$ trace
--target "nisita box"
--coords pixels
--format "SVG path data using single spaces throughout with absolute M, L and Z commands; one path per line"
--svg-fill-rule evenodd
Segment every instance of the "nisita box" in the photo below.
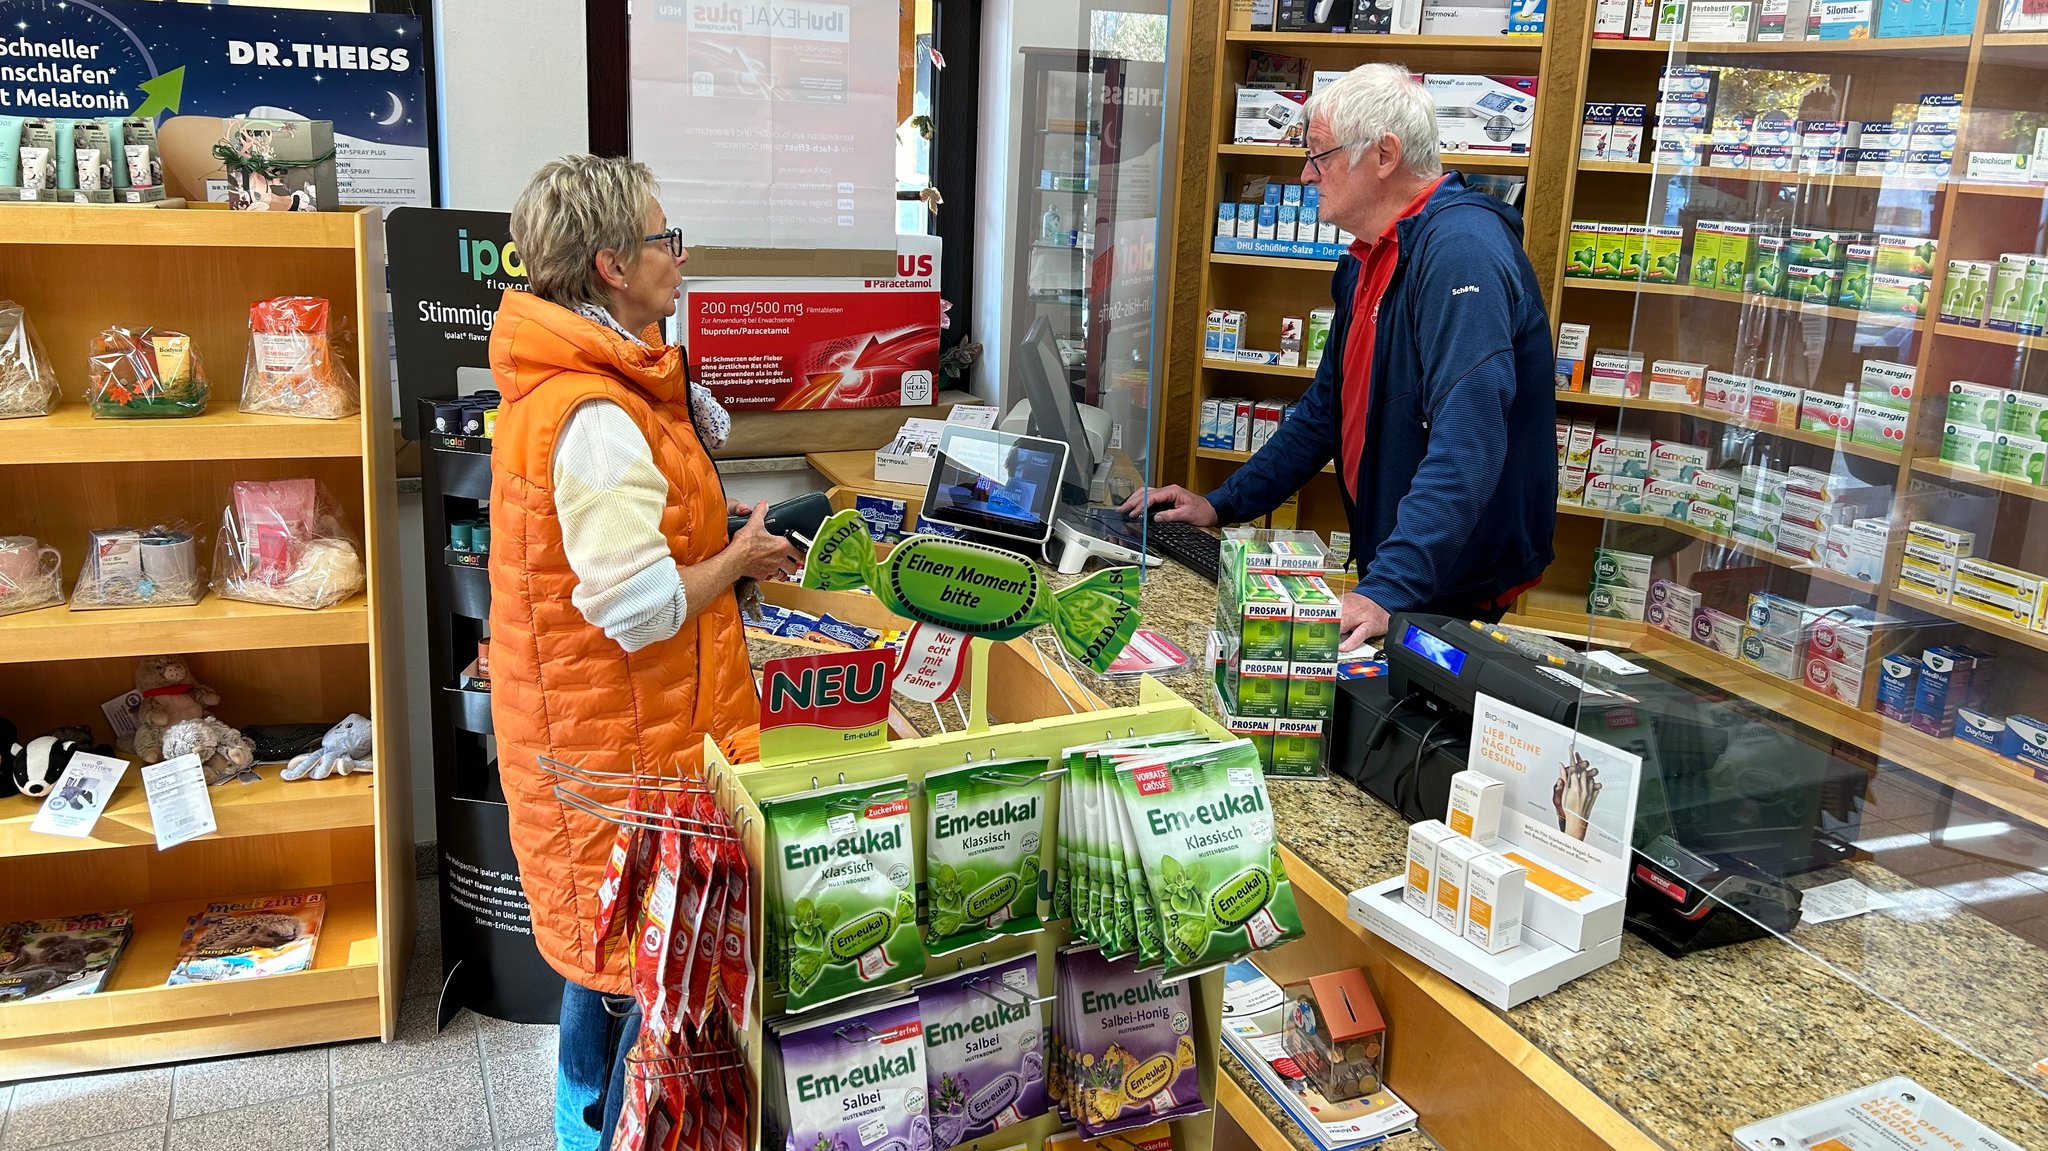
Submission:
M 1879 661 L 1879 679 L 1875 695 L 1877 712 L 1888 719 L 1910 723 L 1912 719 L 1918 679 L 1923 665 L 1919 657 L 1903 654 L 1886 655 Z

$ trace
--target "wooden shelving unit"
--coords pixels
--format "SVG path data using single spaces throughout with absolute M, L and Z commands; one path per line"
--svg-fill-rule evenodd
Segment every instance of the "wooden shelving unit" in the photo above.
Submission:
M 1212 243 L 1217 204 L 1236 189 L 1226 186 L 1230 177 L 1261 173 L 1293 181 L 1304 162 L 1301 149 L 1234 143 L 1235 87 L 1253 50 L 1303 56 L 1318 70 L 1344 69 L 1375 60 L 1399 61 L 1416 71 L 1538 75 L 1537 118 L 1527 155 L 1439 154 L 1445 169 L 1523 178 L 1524 241 L 1547 299 L 1555 301 L 1564 200 L 1555 193 L 1576 149 L 1580 75 L 1577 46 L 1591 15 L 1572 6 L 1550 13 L 1543 36 L 1418 36 L 1285 33 L 1232 29 L 1233 5 L 1207 0 L 1192 6 L 1192 36 L 1207 41 L 1190 49 L 1190 72 L 1199 93 L 1187 112 L 1178 207 L 1181 251 L 1173 273 L 1176 324 L 1198 332 L 1206 309 L 1227 308 L 1246 310 L 1254 347 L 1275 345 L 1279 321 L 1330 306 L 1329 277 L 1337 261 L 1218 253 Z M 1179 371 L 1169 366 L 1167 379 L 1193 379 L 1192 395 L 1164 404 L 1160 436 L 1172 445 L 1158 454 L 1167 462 L 1160 480 L 1177 480 L 1200 492 L 1214 487 L 1250 454 L 1199 447 L 1201 400 L 1226 396 L 1285 403 L 1299 399 L 1314 372 L 1209 361 L 1195 341 Z M 1297 501 L 1297 526 L 1323 531 L 1348 530 L 1335 481 L 1317 479 Z
M 0 619 L 0 710 L 28 734 L 90 720 L 100 741 L 113 743 L 98 704 L 133 687 L 135 659 L 151 654 L 186 654 L 197 679 L 221 692 L 217 714 L 232 725 L 337 720 L 352 711 L 373 717 L 376 775 L 284 783 L 270 766 L 259 784 L 228 783 L 211 791 L 219 831 L 160 853 L 136 768 L 130 768 L 90 838 L 71 840 L 32 833 L 33 800 L 0 799 L 0 921 L 128 908 L 136 926 L 105 991 L 82 999 L 0 1005 L 0 1079 L 16 1079 L 394 1034 L 415 912 L 395 514 L 382 219 L 376 208 L 273 217 L 200 207 L 120 214 L 93 207 L 51 206 L 10 212 L 0 238 L 0 296 L 22 302 L 50 353 L 67 401 L 53 416 L 8 421 L 0 432 L 0 531 L 32 534 L 63 552 L 66 590 L 74 585 L 90 529 L 177 518 L 199 526 L 203 564 L 233 480 L 314 477 L 363 539 L 367 591 L 324 611 L 307 612 L 207 597 L 192 607 L 71 612 L 65 605 Z M 364 413 L 338 422 L 250 416 L 237 411 L 250 303 L 282 294 L 326 297 L 352 342 Z M 163 987 L 188 918 L 213 900 L 301 890 L 324 890 L 329 903 L 312 969 L 298 974 L 179 988 Z M 209 412 L 189 420 L 94 420 L 81 402 L 89 339 L 108 324 L 155 325 L 190 333 L 212 384 Z
M 2037 244 L 2044 186 L 1963 180 L 1961 158 L 1970 150 L 1991 150 L 2012 113 L 2048 114 L 2048 35 L 1987 32 L 1982 26 L 1970 35 L 1765 43 L 1581 41 L 1581 66 L 1589 70 L 1585 99 L 1655 103 L 1658 68 L 1667 63 L 1819 73 L 1828 81 L 1800 112 L 1815 119 L 1889 119 L 1892 106 L 1928 92 L 1960 92 L 1964 108 L 1955 179 L 1937 181 L 1581 161 L 1565 174 L 1571 218 L 1683 224 L 1689 246 L 1697 218 L 1757 219 L 1792 226 L 1931 236 L 1938 244 L 1929 300 L 1937 299 L 1948 259 L 1983 259 Z M 1570 279 L 1554 320 L 1592 324 L 1591 347 L 1629 347 L 1650 359 L 1674 358 L 1813 388 L 1853 380 L 1864 358 L 1912 365 L 1918 382 L 1899 453 L 1797 429 L 1764 426 L 1686 405 L 1559 393 L 1559 412 L 1637 434 L 1670 435 L 1736 453 L 1745 449 L 1712 425 L 1758 433 L 1750 452 L 1769 446 L 1771 464 L 1783 467 L 1798 444 L 1816 449 L 1804 462 L 1890 488 L 1897 537 L 1913 519 L 1954 522 L 1976 532 L 1980 556 L 2048 573 L 2048 548 L 2034 524 L 2048 489 L 1947 464 L 1933 457 L 1951 379 L 2048 392 L 2047 337 L 1673 285 Z M 1963 743 L 1932 738 L 1641 624 L 1588 619 L 1583 604 L 1592 548 L 1611 541 L 1610 523 L 1635 532 L 1645 517 L 1561 507 L 1551 584 L 1523 598 L 1516 615 L 1570 634 L 1629 644 L 1715 684 L 2039 824 L 2048 825 L 2048 789 L 2030 770 Z M 1859 603 L 1931 628 L 1932 642 L 1967 642 L 1997 653 L 2001 688 L 1983 703 L 1994 715 L 2027 710 L 2048 667 L 2048 636 L 1898 588 L 1902 538 L 1896 537 L 1879 581 L 1864 583 L 1741 544 L 1733 547 L 1772 564 L 1758 587 L 1821 603 Z M 1690 546 L 1660 556 L 1661 571 L 1684 577 L 1697 554 Z M 1659 525 L 1725 547 L 1725 539 L 1650 517 Z M 1723 465 L 1759 462 L 1760 455 L 1744 455 Z

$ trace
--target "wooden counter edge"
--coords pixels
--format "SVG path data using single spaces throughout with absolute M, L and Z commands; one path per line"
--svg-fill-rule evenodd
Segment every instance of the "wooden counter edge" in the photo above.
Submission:
M 1239 1085 L 1233 1071 L 1226 1068 L 1220 1070 L 1216 1080 L 1217 1110 L 1235 1123 L 1258 1151 L 1301 1151 L 1252 1100 L 1247 1089 Z M 1225 1054 L 1226 1061 L 1233 1057 Z
M 1388 1085 L 1422 1116 L 1422 1124 L 1447 1151 L 1476 1151 L 1501 1145 L 1509 1117 L 1536 1129 L 1516 1130 L 1513 1145 L 1529 1149 L 1606 1148 L 1615 1151 L 1662 1151 L 1661 1146 L 1480 1000 L 1459 986 L 1348 918 L 1347 895 L 1283 844 L 1283 859 L 1297 896 L 1351 932 L 1376 961 L 1368 964 L 1391 1019 Z M 1462 1086 L 1456 1093 L 1445 1089 L 1446 1077 L 1414 1075 L 1417 1048 L 1424 1046 L 1432 1063 L 1453 1069 L 1448 1081 Z M 1316 947 L 1322 970 L 1330 970 L 1339 949 L 1327 943 Z M 1417 1008 L 1437 1017 L 1417 1019 Z M 1484 1108 L 1477 1107 L 1475 1096 L 1485 1096 Z

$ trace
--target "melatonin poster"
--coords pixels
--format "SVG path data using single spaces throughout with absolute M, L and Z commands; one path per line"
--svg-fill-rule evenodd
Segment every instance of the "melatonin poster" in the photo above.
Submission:
M 0 115 L 75 118 L 166 114 L 159 131 L 171 194 L 207 199 L 207 176 L 221 167 L 211 154 L 224 117 L 332 121 L 341 201 L 353 205 L 429 205 L 433 196 L 425 67 L 420 20 L 410 16 L 114 0 L 0 0 Z

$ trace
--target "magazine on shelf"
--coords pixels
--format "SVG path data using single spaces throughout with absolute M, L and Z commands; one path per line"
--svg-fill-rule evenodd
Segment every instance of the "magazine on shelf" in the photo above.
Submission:
M 1809 1148 L 1815 1151 L 1911 1151 L 1931 1147 L 1989 1151 L 2021 1151 L 2019 1145 L 2002 1137 L 1908 1077 L 1894 1077 L 1734 1131 L 1735 1144 L 1746 1151 L 1772 1151 L 1777 1148 Z
M 311 966 L 325 909 L 325 893 L 309 892 L 211 904 L 188 923 L 177 961 L 167 981 L 167 986 L 297 972 Z
M 0 927 L 0 1003 L 84 997 L 102 989 L 132 933 L 130 914 L 125 910 L 16 922 Z
M 1221 1027 L 1225 1045 L 1321 1151 L 1352 1151 L 1373 1146 L 1417 1127 L 1418 1115 L 1388 1089 L 1361 1098 L 1331 1104 L 1285 1055 L 1281 1038 L 1284 998 L 1280 988 L 1247 958 L 1227 965 Z

